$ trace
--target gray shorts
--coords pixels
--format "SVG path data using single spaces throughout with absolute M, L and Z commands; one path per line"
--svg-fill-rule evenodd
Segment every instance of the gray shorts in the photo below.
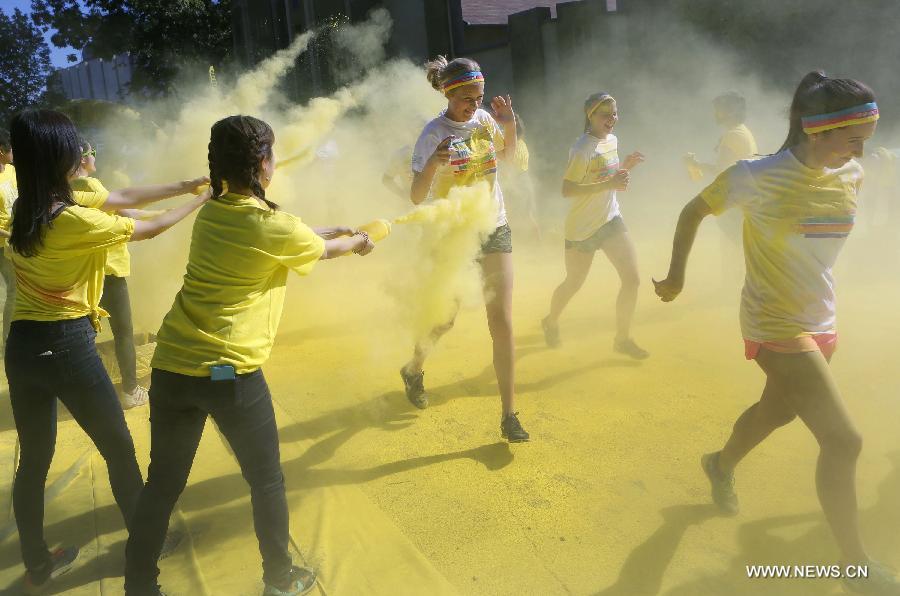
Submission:
M 576 241 L 565 240 L 565 247 L 567 250 L 572 249 L 587 253 L 592 253 L 602 248 L 603 244 L 612 237 L 625 233 L 627 229 L 621 216 L 616 216 L 602 226 L 589 237 L 586 240 Z
M 512 253 L 512 241 L 511 230 L 508 224 L 504 225 L 497 227 L 482 245 L 481 250 L 481 254 L 504 253 Z

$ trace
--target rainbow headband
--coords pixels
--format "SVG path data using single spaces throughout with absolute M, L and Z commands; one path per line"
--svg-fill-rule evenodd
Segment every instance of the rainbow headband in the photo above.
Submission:
M 879 111 L 875 101 L 865 104 L 829 113 L 801 118 L 803 130 L 806 134 L 812 134 L 849 126 L 877 121 L 879 117 Z
M 597 103 L 593 106 L 587 111 L 587 117 L 589 120 L 599 107 L 604 104 L 614 102 L 615 100 L 611 95 L 605 94 L 598 98 Z
M 479 71 L 470 71 L 461 74 L 458 76 L 446 82 L 442 86 L 442 88 L 445 93 L 459 87 L 478 82 L 484 82 L 483 74 Z

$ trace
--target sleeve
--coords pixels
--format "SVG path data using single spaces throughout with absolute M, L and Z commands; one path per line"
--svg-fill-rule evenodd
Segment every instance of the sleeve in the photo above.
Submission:
M 103 207 L 110 193 L 97 178 L 86 177 L 74 179 L 70 184 L 73 191 L 73 200 L 79 205 L 90 208 L 99 209 Z
M 298 218 L 294 216 L 288 216 L 293 220 L 293 224 L 290 228 L 283 243 L 281 253 L 274 256 L 281 264 L 301 275 L 308 275 L 313 267 L 319 260 L 325 250 L 325 240 L 318 235 Z
M 716 179 L 700 193 L 700 197 L 709 205 L 713 214 L 719 215 L 731 208 L 742 206 L 752 201 L 755 195 L 752 175 L 745 161 L 739 161 L 718 175 Z
M 426 163 L 442 140 L 428 128 L 426 128 L 420 135 L 414 147 L 411 164 L 413 171 L 418 173 L 423 171 Z
M 76 206 L 71 208 L 73 214 L 84 223 L 84 228 L 78 232 L 71 249 L 73 253 L 85 254 L 102 250 L 106 250 L 129 241 L 134 232 L 135 224 L 133 219 L 105 213 L 94 208 L 80 208 Z
M 570 181 L 576 183 L 583 183 L 588 171 L 589 161 L 581 150 L 577 145 L 570 150 L 569 158 L 564 177 L 564 180 Z

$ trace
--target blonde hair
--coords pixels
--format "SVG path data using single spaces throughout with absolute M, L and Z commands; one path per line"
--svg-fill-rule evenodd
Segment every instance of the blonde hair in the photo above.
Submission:
M 588 132 L 590 129 L 590 118 L 593 114 L 601 105 L 614 103 L 616 102 L 615 98 L 608 93 L 604 92 L 599 92 L 593 94 L 586 99 L 584 103 L 585 123 L 584 128 L 584 132 Z
M 480 71 L 481 67 L 474 60 L 467 58 L 456 58 L 448 62 L 447 57 L 440 55 L 425 64 L 426 73 L 426 77 L 434 89 L 443 93 L 443 85 L 454 78 L 467 72 L 476 71 Z

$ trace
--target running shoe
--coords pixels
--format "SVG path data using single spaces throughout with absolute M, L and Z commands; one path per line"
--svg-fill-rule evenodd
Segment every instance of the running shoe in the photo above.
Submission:
M 501 422 L 501 436 L 506 439 L 511 443 L 525 442 L 529 441 L 530 435 L 522 426 L 517 416 L 518 412 L 514 412 L 504 417 Z
M 867 571 L 867 577 L 849 577 L 845 575 L 842 580 L 845 587 L 849 590 L 855 593 L 885 596 L 896 596 L 900 595 L 900 581 L 894 571 L 886 566 L 878 562 L 870 560 L 867 565 L 863 566 Z
M 79 554 L 79 548 L 72 546 L 58 549 L 52 552 L 50 560 L 43 569 L 27 571 L 24 579 L 23 592 L 29 596 L 41 594 L 48 588 L 52 580 L 70 571 L 74 564 Z
M 142 386 L 138 385 L 130 392 L 123 392 L 122 399 L 122 407 L 126 410 L 146 405 L 149 400 L 149 394 L 148 389 Z
M 637 345 L 631 338 L 623 340 L 614 340 L 614 351 L 621 354 L 626 355 L 637 360 L 642 360 L 648 358 L 650 354 L 645 350 Z
M 290 581 L 287 587 L 283 589 L 271 584 L 266 584 L 263 592 L 263 596 L 299 596 L 307 593 L 312 590 L 316 583 L 316 572 L 309 568 L 293 566 L 290 573 Z
M 426 409 L 428 406 L 428 399 L 424 389 L 424 371 L 417 373 L 408 373 L 405 368 L 402 368 L 400 373 L 404 383 L 406 396 L 412 405 L 420 409 Z
M 719 469 L 718 463 L 720 451 L 701 456 L 701 464 L 704 472 L 710 481 L 712 498 L 714 502 L 719 508 L 721 512 L 731 516 L 736 515 L 739 511 L 739 505 L 737 496 L 734 490 L 734 478 L 733 474 L 723 474 Z
M 541 324 L 547 346 L 551 348 L 556 348 L 560 346 L 560 337 L 558 324 L 551 325 L 548 320 L 545 318 L 541 320 Z

